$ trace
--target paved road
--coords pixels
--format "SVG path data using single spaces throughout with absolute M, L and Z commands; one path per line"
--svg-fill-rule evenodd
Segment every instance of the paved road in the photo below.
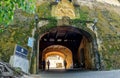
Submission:
M 111 71 L 50 71 L 46 72 L 48 71 L 40 72 L 40 74 L 39 75 L 35 75 L 34 78 L 120 78 L 120 70 L 115 70 L 117 71 L 113 70 Z

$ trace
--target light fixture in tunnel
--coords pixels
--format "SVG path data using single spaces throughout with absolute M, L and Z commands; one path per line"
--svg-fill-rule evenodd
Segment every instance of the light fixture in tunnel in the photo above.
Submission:
M 67 42 L 69 40 L 65 39 L 64 42 Z
M 45 38 L 42 40 L 47 41 L 47 39 Z
M 50 38 L 49 41 L 56 41 L 52 38 Z
M 57 39 L 58 42 L 61 42 L 63 40 L 61 39 Z

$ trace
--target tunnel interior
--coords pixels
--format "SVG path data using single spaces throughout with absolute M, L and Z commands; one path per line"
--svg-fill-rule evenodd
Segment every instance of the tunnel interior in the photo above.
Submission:
M 85 68 L 85 62 L 86 58 L 89 60 L 91 59 L 87 56 L 88 54 L 90 58 L 91 57 L 89 53 L 85 54 L 85 51 L 88 52 L 90 51 L 84 49 L 87 49 L 83 47 L 85 46 L 81 47 L 81 44 L 85 45 L 84 44 L 85 39 L 87 42 L 87 44 L 91 42 L 91 35 L 84 31 L 80 29 L 70 26 L 59 26 L 57 27 L 56 27 L 52 29 L 51 29 L 42 36 L 39 41 L 39 69 L 41 69 L 42 68 L 41 63 L 43 59 L 44 55 L 43 57 L 43 51 L 48 47 L 54 45 L 60 45 L 66 47 L 70 50 L 71 50 L 72 54 L 73 68 L 81 68 L 79 67 Z M 87 61 L 89 62 L 91 61 Z

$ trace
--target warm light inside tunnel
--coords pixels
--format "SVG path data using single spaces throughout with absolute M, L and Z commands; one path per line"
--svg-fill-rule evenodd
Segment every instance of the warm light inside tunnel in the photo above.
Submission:
M 49 69 L 64 69 L 65 68 L 64 65 L 63 61 L 64 63 L 64 58 L 59 55 L 48 55 L 47 59 L 46 57 L 46 63 L 49 59 L 50 64 Z M 46 69 L 48 69 L 47 63 L 46 65 Z
M 65 68 L 63 63 L 65 59 L 66 63 L 67 61 L 67 66 L 66 67 L 67 69 L 71 69 L 73 67 L 73 63 L 72 52 L 67 48 L 63 46 L 59 45 L 54 45 L 47 47 L 43 52 L 43 56 L 42 54 L 43 58 L 42 59 L 46 61 L 47 64 L 48 59 L 50 62 L 50 69 L 64 69 Z M 47 65 L 46 66 L 46 68 L 48 68 Z
M 54 51 L 50 52 L 48 52 L 45 54 L 46 68 L 47 70 L 48 68 L 47 63 L 48 59 L 50 63 L 49 69 L 64 69 L 65 68 L 64 64 L 64 60 L 66 60 L 67 64 L 66 68 L 67 66 L 67 70 L 68 69 L 72 68 L 72 63 L 73 65 L 72 60 L 70 56 L 72 56 L 70 54 L 68 55 L 65 54 L 60 52 Z

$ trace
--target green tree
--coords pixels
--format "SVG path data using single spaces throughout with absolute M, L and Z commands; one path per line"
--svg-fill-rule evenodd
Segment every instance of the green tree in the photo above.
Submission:
M 29 13 L 35 13 L 35 4 L 36 0 L 1 0 L 0 3 L 0 27 L 2 25 L 6 26 L 9 25 L 12 20 L 13 20 L 14 10 L 19 8 Z

